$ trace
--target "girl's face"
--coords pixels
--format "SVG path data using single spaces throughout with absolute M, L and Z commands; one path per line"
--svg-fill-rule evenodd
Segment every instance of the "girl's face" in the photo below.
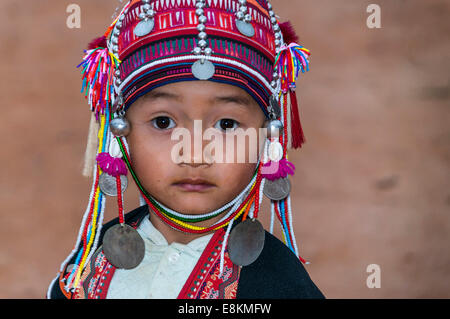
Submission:
M 156 88 L 135 102 L 127 112 L 127 118 L 131 124 L 131 131 L 127 138 L 133 168 L 145 190 L 168 208 L 187 214 L 200 214 L 212 211 L 221 207 L 235 198 L 250 182 L 255 172 L 256 164 L 254 160 L 249 161 L 249 146 L 256 153 L 264 139 L 259 137 L 256 142 L 249 138 L 239 145 L 238 138 L 234 140 L 235 147 L 227 152 L 242 152 L 243 143 L 247 155 L 244 163 L 236 161 L 236 155 L 231 161 L 227 159 L 226 137 L 231 135 L 227 129 L 235 130 L 241 127 L 245 131 L 249 129 L 257 133 L 264 124 L 265 116 L 256 101 L 245 91 L 235 86 L 207 81 L 183 81 Z M 215 139 L 222 137 L 223 148 L 212 151 L 216 156 L 222 149 L 224 162 L 219 163 L 212 161 L 210 156 L 202 154 Z M 181 138 L 172 139 L 172 134 L 181 128 L 190 133 L 190 150 L 191 154 L 186 154 L 189 148 L 180 147 Z M 215 133 L 211 140 L 202 138 L 205 131 Z M 181 159 L 174 157 L 174 154 L 181 155 Z M 201 122 L 201 132 L 197 131 Z M 260 145 L 248 145 L 255 142 Z M 196 126 L 197 135 L 193 134 Z

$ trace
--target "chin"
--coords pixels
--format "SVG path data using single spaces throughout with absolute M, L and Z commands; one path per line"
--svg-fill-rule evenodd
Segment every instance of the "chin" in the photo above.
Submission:
M 169 205 L 170 208 L 183 214 L 196 215 L 208 213 L 220 208 L 228 202 L 221 203 L 223 202 L 217 200 L 209 194 L 191 194 L 187 195 L 185 194 L 182 196 L 176 196 L 176 200 L 172 200 L 172 205 Z

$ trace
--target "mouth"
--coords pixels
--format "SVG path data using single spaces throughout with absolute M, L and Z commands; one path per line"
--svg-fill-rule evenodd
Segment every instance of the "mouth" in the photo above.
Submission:
M 201 179 L 184 179 L 171 184 L 174 186 L 186 192 L 204 192 L 213 188 L 217 186 L 216 185 L 208 181 Z

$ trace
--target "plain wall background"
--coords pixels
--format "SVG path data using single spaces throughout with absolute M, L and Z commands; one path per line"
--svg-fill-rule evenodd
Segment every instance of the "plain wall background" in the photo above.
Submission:
M 281 21 L 290 20 L 301 37 L 300 43 L 312 51 L 310 70 L 299 81 L 300 112 L 307 142 L 301 150 L 290 153 L 290 159 L 298 166 L 293 182 L 293 203 L 296 235 L 301 255 L 312 263 L 306 268 L 313 279 L 328 298 L 450 298 L 450 65 L 450 2 L 443 0 L 376 0 L 381 9 L 382 29 L 369 29 L 366 25 L 368 1 L 304 0 L 273 0 L 272 4 Z M 91 182 L 80 175 L 90 114 L 81 92 L 80 72 L 76 68 L 89 41 L 104 32 L 118 3 L 113 0 L 43 0 L 29 1 L 1 0 L 0 5 L 0 93 L 1 117 L 0 134 L 2 138 L 0 174 L 0 298 L 44 298 L 50 281 L 55 277 L 61 263 L 72 249 L 87 202 Z M 71 2 L 81 6 L 81 29 L 68 29 L 66 8 Z M 366 266 L 377 263 L 381 268 L 381 289 L 368 289 Z M 126 194 L 126 208 L 133 209 L 139 201 L 132 188 Z M 116 210 L 113 201 L 105 219 L 116 217 Z M 268 209 L 262 218 L 268 226 L 269 214 Z

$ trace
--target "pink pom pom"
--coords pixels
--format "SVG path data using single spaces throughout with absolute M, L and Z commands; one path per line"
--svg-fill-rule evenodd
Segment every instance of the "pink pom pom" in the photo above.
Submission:
M 262 175 L 262 177 L 267 179 L 271 181 L 277 180 L 278 179 L 287 177 L 289 175 L 294 175 L 295 171 L 295 165 L 285 159 L 283 159 L 278 162 L 274 162 L 270 161 L 268 163 L 264 164 L 261 171 Z
M 121 158 L 117 158 L 113 157 L 108 153 L 101 153 L 97 155 L 97 162 L 101 169 L 101 170 L 114 177 L 127 174 L 127 167 L 125 163 Z

